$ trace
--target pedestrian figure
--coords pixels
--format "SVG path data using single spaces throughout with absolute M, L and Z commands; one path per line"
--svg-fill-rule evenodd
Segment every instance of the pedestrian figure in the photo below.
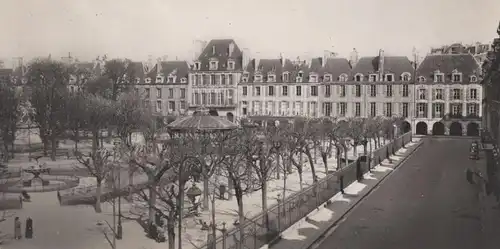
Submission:
M 34 238 L 33 237 L 33 221 L 29 216 L 26 221 L 25 233 L 25 237 L 28 239 Z
M 14 237 L 17 241 L 18 240 L 22 238 L 21 229 L 21 222 L 19 218 L 20 217 L 15 217 L 14 224 L 15 227 L 14 232 Z

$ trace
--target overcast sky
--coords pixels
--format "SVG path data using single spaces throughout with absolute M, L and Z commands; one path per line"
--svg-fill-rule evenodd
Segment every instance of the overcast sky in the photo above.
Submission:
M 60 57 L 70 52 L 82 60 L 89 60 L 106 53 L 110 57 L 126 57 L 142 61 L 150 55 L 157 57 L 168 55 L 170 59 L 189 59 L 193 53 L 193 39 L 209 40 L 215 38 L 234 38 L 240 47 L 249 48 L 252 54 L 261 58 L 277 58 L 280 52 L 293 59 L 300 55 L 321 56 L 324 49 L 333 50 L 343 56 L 347 56 L 354 46 L 362 55 L 375 55 L 381 47 L 387 54 L 411 56 L 413 46 L 425 55 L 431 46 L 455 42 L 492 42 L 500 17 L 500 0 L 1 0 L 0 17 L 3 32 L 0 41 L 0 58 L 45 56 L 50 53 L 54 57 Z

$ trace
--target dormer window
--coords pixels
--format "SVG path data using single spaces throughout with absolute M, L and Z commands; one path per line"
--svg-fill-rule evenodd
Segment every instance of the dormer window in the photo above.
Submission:
M 243 76 L 242 78 L 242 82 L 247 83 L 248 81 L 248 74 L 247 76 Z
M 145 79 L 145 83 L 148 84 L 152 83 L 151 82 L 151 77 L 150 79 L 149 77 Z
M 345 82 L 349 79 L 348 78 L 347 74 L 341 74 L 338 79 L 340 82 Z
M 218 68 L 218 61 L 210 61 L 210 68 L 208 69 L 213 70 L 217 70 Z
M 273 73 L 272 75 L 268 75 L 267 78 L 267 82 L 275 82 L 276 81 L 276 77 Z
M 319 76 L 315 75 L 310 75 L 309 77 L 309 81 L 313 83 L 316 83 L 317 81 L 317 77 Z
M 282 74 L 283 80 L 283 82 L 289 82 L 289 74 L 290 73 L 286 72 Z
M 369 77 L 369 82 L 374 82 L 378 81 L 378 75 L 376 74 L 370 74 Z
M 356 82 L 361 82 L 363 78 L 363 75 L 361 74 L 356 74 L 355 77 L 354 76 Z
M 477 82 L 477 76 L 473 75 L 471 76 L 470 77 L 470 82 L 475 83 Z
M 187 82 L 187 78 L 181 78 L 181 83 L 186 83 Z
M 402 81 L 407 82 L 411 80 L 411 75 L 408 73 L 403 73 L 401 77 Z
M 425 82 L 426 80 L 424 76 L 419 76 L 418 78 L 418 82 Z
M 168 79 L 168 83 L 174 83 L 175 79 L 174 76 L 169 76 Z
M 201 68 L 201 63 L 199 62 L 195 62 L 194 65 L 194 70 L 200 70 Z
M 324 78 L 323 81 L 326 82 L 331 82 L 332 80 L 332 76 L 330 74 L 326 74 L 325 76 L 324 74 Z
M 303 76 L 303 72 L 301 71 L 299 72 L 298 73 L 298 77 L 302 78 Z
M 235 68 L 235 62 L 233 61 L 228 61 L 227 64 L 227 69 L 230 70 L 234 70 Z
M 439 72 L 436 72 L 434 75 L 434 82 L 437 83 L 443 83 L 444 81 L 444 74 Z
M 255 75 L 254 77 L 254 81 L 257 82 L 262 82 L 262 75 Z
M 386 74 L 385 77 L 385 81 L 389 82 L 393 82 L 394 80 L 394 75 L 392 74 Z
M 454 71 L 453 69 L 452 76 L 452 81 L 455 82 L 462 82 L 462 74 L 460 73 L 455 69 Z
M 135 80 L 136 84 L 140 84 L 141 80 L 138 76 Z
M 156 78 L 156 83 L 163 83 L 164 79 L 163 77 L 159 76 Z

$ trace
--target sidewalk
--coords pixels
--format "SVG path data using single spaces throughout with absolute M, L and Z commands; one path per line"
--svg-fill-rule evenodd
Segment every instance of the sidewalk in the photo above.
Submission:
M 327 237 L 326 233 L 340 221 L 345 218 L 346 214 L 352 209 L 382 182 L 385 178 L 411 155 L 422 143 L 423 138 L 413 138 L 413 142 L 409 143 L 406 148 L 402 148 L 396 152 L 396 155 L 390 157 L 393 162 L 391 163 L 386 159 L 381 164 L 373 168 L 371 173 L 365 173 L 363 182 L 355 182 L 345 188 L 345 194 L 338 193 L 328 201 L 324 203 L 315 210 L 283 232 L 280 239 L 269 245 L 265 245 L 260 249 L 266 249 L 270 248 L 277 249 L 286 249 L 295 248 L 304 249 L 309 248 L 314 244 L 321 241 L 322 238 Z

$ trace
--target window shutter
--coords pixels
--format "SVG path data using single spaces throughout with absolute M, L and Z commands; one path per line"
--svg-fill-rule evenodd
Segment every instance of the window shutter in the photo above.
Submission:
M 470 93 L 471 89 L 467 89 L 465 90 L 466 94 L 466 100 L 470 100 L 470 96 L 471 98 L 470 94 L 471 95 Z

